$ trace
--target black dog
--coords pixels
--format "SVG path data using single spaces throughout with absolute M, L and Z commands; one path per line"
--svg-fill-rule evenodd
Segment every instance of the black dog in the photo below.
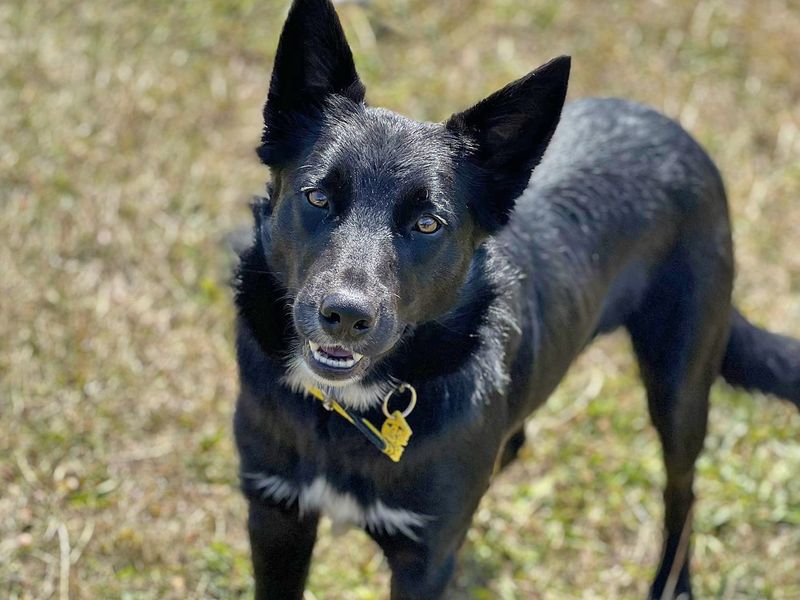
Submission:
M 337 16 L 328 0 L 296 0 L 281 36 L 264 115 L 263 143 L 257 152 L 273 175 L 268 197 L 255 203 L 255 242 L 243 256 L 237 277 L 238 349 L 241 386 L 235 421 L 243 487 L 250 504 L 249 527 L 258 598 L 301 599 L 320 513 L 362 526 L 384 550 L 393 573 L 391 598 L 432 599 L 442 596 L 474 511 L 494 472 L 512 459 L 523 439 L 523 420 L 549 396 L 573 360 L 594 337 L 622 326 L 629 331 L 647 390 L 650 413 L 662 441 L 667 474 L 665 546 L 651 594 L 654 599 L 690 595 L 688 548 L 694 464 L 704 440 L 710 386 L 720 374 L 730 383 L 781 396 L 800 406 L 800 342 L 757 329 L 731 307 L 733 260 L 726 198 L 719 174 L 707 155 L 678 125 L 647 108 L 619 100 L 585 100 L 563 107 L 571 61 L 559 57 L 442 124 L 416 122 L 368 105 Z

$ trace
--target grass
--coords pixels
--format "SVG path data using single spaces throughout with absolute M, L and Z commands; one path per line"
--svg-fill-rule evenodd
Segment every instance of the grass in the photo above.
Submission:
M 220 240 L 247 219 L 247 197 L 262 189 L 266 174 L 252 153 L 260 133 L 260 112 L 285 1 L 75 2 L 42 0 L 0 5 L 0 389 L 0 596 L 11 598 L 247 598 L 252 584 L 230 421 L 237 387 L 228 278 L 232 260 Z M 646 101 L 682 121 L 712 153 L 726 178 L 736 230 L 739 305 L 758 321 L 800 337 L 800 74 L 800 5 L 794 0 L 556 2 L 552 0 L 379 0 L 340 7 L 371 101 L 422 119 L 442 119 L 561 52 L 574 55 L 571 96 L 616 95 Z M 453 598 L 643 598 L 658 556 L 662 464 L 625 338 L 613 337 L 586 352 L 548 406 L 529 423 L 531 442 L 518 463 L 495 482 L 476 515 L 453 590 Z M 700 598 L 800 598 L 800 417 L 786 405 L 719 386 L 715 389 L 707 449 L 699 465 L 695 583 Z M 309 599 L 385 598 L 387 565 L 364 535 L 353 531 L 337 538 L 324 526 L 310 580 Z

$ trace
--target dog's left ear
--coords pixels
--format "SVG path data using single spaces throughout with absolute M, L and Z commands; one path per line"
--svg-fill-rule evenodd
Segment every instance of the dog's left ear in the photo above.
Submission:
M 323 108 L 333 97 L 356 104 L 364 101 L 365 89 L 357 74 L 352 54 L 336 12 L 330 0 L 294 0 L 280 37 L 264 112 L 264 131 L 258 153 L 265 164 L 275 165 L 289 158 L 319 122 Z
M 447 128 L 461 137 L 466 137 L 472 149 L 470 159 L 478 168 L 482 184 L 480 206 L 472 207 L 482 227 L 491 233 L 507 223 L 516 199 L 526 188 L 533 169 L 541 159 L 559 121 L 567 90 L 571 58 L 564 55 L 552 60 L 519 80 L 513 82 L 466 111 L 453 115 L 446 123 Z

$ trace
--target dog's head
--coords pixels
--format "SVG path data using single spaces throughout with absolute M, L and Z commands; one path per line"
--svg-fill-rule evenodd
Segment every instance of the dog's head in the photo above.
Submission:
M 370 369 L 395 350 L 403 336 L 422 323 L 432 321 L 453 310 L 479 245 L 504 225 L 556 127 L 565 97 L 570 63 L 566 56 L 554 60 L 442 124 L 417 122 L 383 109 L 369 107 L 339 20 L 329 0 L 295 0 L 281 36 L 264 113 L 265 123 L 259 157 L 272 171 L 271 198 L 258 224 L 259 241 L 267 264 L 290 298 L 292 326 L 299 342 L 292 352 L 291 381 L 333 387 L 351 387 L 361 381 Z

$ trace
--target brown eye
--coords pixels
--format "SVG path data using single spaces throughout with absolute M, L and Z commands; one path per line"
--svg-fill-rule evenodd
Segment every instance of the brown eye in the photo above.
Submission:
M 429 214 L 425 214 L 418 219 L 415 225 L 415 229 L 425 234 L 432 234 L 438 231 L 441 226 L 441 221 Z
M 318 208 L 326 208 L 328 205 L 328 199 L 325 193 L 317 189 L 314 189 L 306 191 L 306 197 L 310 204 Z

